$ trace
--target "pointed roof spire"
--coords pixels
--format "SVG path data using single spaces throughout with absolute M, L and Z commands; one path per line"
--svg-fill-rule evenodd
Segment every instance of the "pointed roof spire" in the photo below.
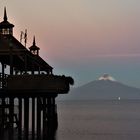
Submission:
M 4 7 L 4 21 L 7 21 L 7 16 L 6 7 Z
M 8 34 L 13 35 L 13 29 L 14 25 L 9 22 L 8 21 L 6 9 L 6 7 L 4 7 L 4 15 L 3 20 L 4 21 L 0 22 L 0 33 L 4 35 L 10 35 Z M 3 29 L 4 29 L 4 30 L 3 31 Z
M 32 53 L 38 55 L 39 53 L 40 48 L 36 46 L 35 35 L 33 38 L 33 45 L 30 47 L 29 48 Z
M 33 42 L 33 46 L 36 46 L 35 36 L 34 35 Z

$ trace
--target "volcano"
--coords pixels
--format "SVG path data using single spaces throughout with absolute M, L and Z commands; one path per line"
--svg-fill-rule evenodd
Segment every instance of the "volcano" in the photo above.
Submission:
M 67 100 L 115 100 L 119 99 L 120 100 L 125 99 L 123 100 L 132 99 L 140 99 L 140 89 L 138 88 L 133 87 L 129 86 L 117 81 L 111 76 L 107 74 L 105 74 L 99 78 L 98 79 L 98 80 L 93 81 L 86 84 L 82 86 L 76 88 L 70 91 L 70 93 L 66 96 L 64 97 L 66 101 Z

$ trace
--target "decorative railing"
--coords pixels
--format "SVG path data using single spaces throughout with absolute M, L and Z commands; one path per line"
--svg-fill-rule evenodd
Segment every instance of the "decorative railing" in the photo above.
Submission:
M 8 76 L 9 75 L 5 74 L 0 73 L 0 89 L 4 88 L 5 86 L 6 88 L 7 82 L 7 78 Z

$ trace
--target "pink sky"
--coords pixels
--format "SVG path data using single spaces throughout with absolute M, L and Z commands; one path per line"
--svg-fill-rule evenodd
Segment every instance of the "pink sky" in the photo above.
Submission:
M 32 42 L 33 35 L 37 36 L 36 37 L 37 45 L 41 48 L 40 55 L 44 58 L 54 67 L 60 72 L 65 72 L 69 74 L 76 75 L 74 69 L 79 71 L 79 68 L 75 69 L 76 66 L 81 64 L 84 68 L 87 62 L 91 63 L 93 59 L 96 60 L 96 64 L 107 57 L 112 59 L 112 61 L 116 60 L 117 62 L 119 57 L 128 59 L 131 57 L 139 56 L 140 50 L 140 1 L 136 0 L 70 0 L 39 0 L 41 1 L 33 0 L 28 1 L 26 0 L 23 1 L 15 0 L 10 1 L 6 0 L 0 0 L 0 21 L 3 17 L 3 12 L 4 6 L 6 6 L 9 19 L 15 26 L 14 33 L 17 38 L 19 38 L 21 30 L 28 29 L 28 46 L 30 46 Z M 68 66 L 69 64 L 74 70 L 70 70 Z M 94 77 L 99 73 L 95 73 L 92 78 L 96 78 Z M 87 75 L 87 82 L 89 77 Z M 81 75 L 79 74 L 78 80 Z M 90 70 L 91 68 L 89 64 Z

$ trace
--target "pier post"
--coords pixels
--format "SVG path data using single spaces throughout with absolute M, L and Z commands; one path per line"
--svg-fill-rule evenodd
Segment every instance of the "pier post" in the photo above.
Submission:
M 32 140 L 36 139 L 35 138 L 35 98 L 33 96 L 32 101 Z
M 5 107 L 4 109 L 5 102 L 5 98 L 2 98 L 1 111 L 1 125 L 0 132 L 2 140 L 4 139 L 4 126 L 5 124 L 4 125 L 5 121 L 4 123 L 5 119 Z
M 24 130 L 25 140 L 28 140 L 29 136 L 28 138 L 29 132 L 29 98 L 27 97 L 25 98 L 24 99 Z
M 37 140 L 40 140 L 41 138 L 41 106 L 40 97 L 37 97 Z
M 18 116 L 19 114 L 18 119 L 18 139 L 21 140 L 22 138 L 22 98 L 19 98 L 18 101 L 18 105 L 19 113 Z
M 10 102 L 9 100 L 10 104 L 8 105 L 10 105 L 9 110 L 9 140 L 13 140 L 14 132 L 13 127 L 14 129 L 14 98 L 12 97 L 9 98 Z
M 55 103 L 55 97 L 53 97 L 52 100 L 52 110 L 53 118 L 54 122 L 53 120 L 54 125 L 53 123 L 54 129 L 53 127 L 54 131 L 57 130 L 58 126 L 58 122 L 57 109 L 57 105 Z
M 57 116 L 56 112 L 56 110 L 55 106 L 56 108 L 55 103 L 55 97 L 51 97 L 47 98 L 47 125 L 46 123 L 47 127 L 47 138 L 50 139 L 54 139 L 58 124 Z
M 44 96 L 43 101 L 43 140 L 47 139 L 46 138 L 46 98 Z

